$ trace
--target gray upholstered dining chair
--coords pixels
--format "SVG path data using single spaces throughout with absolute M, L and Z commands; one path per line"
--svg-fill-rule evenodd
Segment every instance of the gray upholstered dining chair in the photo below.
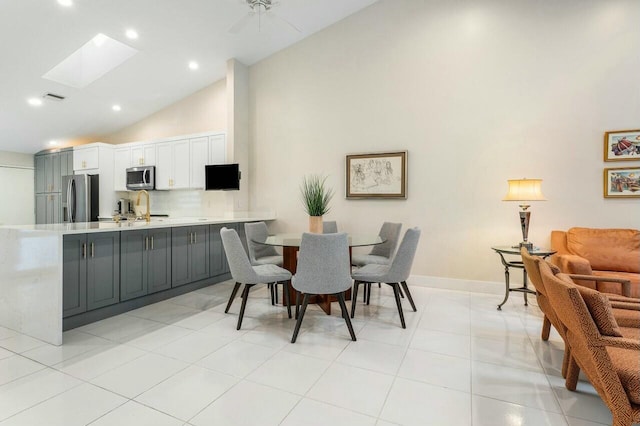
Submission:
M 418 243 L 421 232 L 419 228 L 415 227 L 407 230 L 395 256 L 390 265 L 385 265 L 369 264 L 353 272 L 352 276 L 354 280 L 354 290 L 352 295 L 351 316 L 353 319 L 355 312 L 359 284 L 381 283 L 385 283 L 389 285 L 393 288 L 396 302 L 402 326 L 402 328 L 406 328 L 405 321 L 400 298 L 400 287 L 402 287 L 414 311 L 416 311 L 416 307 L 406 282 L 409 276 L 417 248 Z
M 323 221 L 323 234 L 339 233 L 338 232 L 337 221 Z
M 351 262 L 355 266 L 364 266 L 370 264 L 377 264 L 386 265 L 390 264 L 392 258 L 396 248 L 397 247 L 402 225 L 401 223 L 384 222 L 379 232 L 379 236 L 385 241 L 381 244 L 375 245 L 372 249 L 369 254 L 353 255 Z
M 299 312 L 299 292 L 296 296 L 296 314 L 297 320 L 291 342 L 295 344 L 304 316 L 311 295 L 336 295 L 352 340 L 356 342 L 356 338 L 345 303 L 344 292 L 351 287 L 348 238 L 346 233 L 326 234 L 315 234 L 303 233 L 299 253 L 296 273 L 293 277 L 291 282 L 295 290 L 304 294 L 302 306 Z
M 289 287 L 288 283 L 291 279 L 291 273 L 277 265 L 269 264 L 253 266 L 249 260 L 236 231 L 232 229 L 222 228 L 220 234 L 232 277 L 236 282 L 224 313 L 228 313 L 234 299 L 241 285 L 245 284 L 242 294 L 242 302 L 236 330 L 240 330 L 249 294 L 249 290 L 255 285 L 263 283 L 269 284 L 278 283 L 282 283 L 284 287 L 284 299 L 287 306 L 288 313 L 288 317 L 291 318 L 291 309 L 289 301 Z
M 268 264 L 273 264 L 279 266 L 283 266 L 283 256 L 276 251 L 275 247 L 257 243 L 256 241 L 262 242 L 266 241 L 268 234 L 268 229 L 265 222 L 255 222 L 253 223 L 244 223 L 245 233 L 250 262 L 253 266 Z M 271 296 L 271 304 L 278 304 L 278 293 L 275 285 L 270 284 L 269 288 Z

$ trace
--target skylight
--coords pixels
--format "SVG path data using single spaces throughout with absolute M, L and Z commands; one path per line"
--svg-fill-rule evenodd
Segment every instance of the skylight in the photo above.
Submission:
M 84 88 L 107 73 L 120 65 L 139 51 L 105 35 L 100 33 L 41 77 L 46 79 L 76 88 Z

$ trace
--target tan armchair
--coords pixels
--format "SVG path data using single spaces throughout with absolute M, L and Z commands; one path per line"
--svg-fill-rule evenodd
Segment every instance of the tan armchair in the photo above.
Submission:
M 573 227 L 566 231 L 551 231 L 551 246 L 557 253 L 550 259 L 563 273 L 591 276 L 607 276 L 609 281 L 580 279 L 577 283 L 602 292 L 640 298 L 640 231 L 632 229 L 602 229 Z M 614 278 L 622 280 L 617 282 Z
M 583 371 L 612 413 L 613 417 L 613 426 L 630 426 L 635 422 L 640 422 L 640 329 L 621 329 L 613 317 L 612 309 L 608 299 L 596 291 L 575 285 L 569 277 L 563 274 L 554 275 L 546 263 L 540 262 L 540 274 L 552 308 L 565 331 L 564 335 L 566 344 L 571 353 L 566 380 L 567 389 L 575 390 L 579 370 Z

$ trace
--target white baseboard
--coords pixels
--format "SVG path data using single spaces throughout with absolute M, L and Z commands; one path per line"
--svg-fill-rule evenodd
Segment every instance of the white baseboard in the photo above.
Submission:
M 436 277 L 420 275 L 411 275 L 408 281 L 410 285 L 434 288 L 450 290 L 483 293 L 500 295 L 504 295 L 505 289 L 505 282 L 495 282 L 485 281 L 469 280 L 441 277 Z

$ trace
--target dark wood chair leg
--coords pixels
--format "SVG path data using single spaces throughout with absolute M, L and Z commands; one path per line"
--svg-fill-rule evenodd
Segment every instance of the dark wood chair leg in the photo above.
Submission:
M 401 298 L 405 298 L 405 297 L 402 287 L 399 287 L 399 293 L 401 297 Z
M 279 303 L 278 298 L 278 282 L 277 282 L 275 283 L 274 284 L 274 291 L 273 289 L 275 304 L 277 305 Z
M 283 289 L 283 294 L 284 304 L 286 305 L 288 314 L 288 318 L 291 319 L 292 317 L 291 306 L 289 298 L 289 283 L 288 281 L 284 281 L 283 283 L 282 281 Z
M 366 286 L 367 290 L 366 291 L 366 304 L 369 305 L 370 303 L 371 289 L 372 285 L 371 283 L 367 283 Z
M 362 283 L 364 284 L 363 293 L 363 303 L 366 304 L 367 300 L 367 285 L 366 283 Z
M 406 327 L 401 301 L 401 299 L 399 293 L 399 283 L 391 283 L 389 284 L 393 287 L 394 293 L 395 298 L 398 310 L 401 322 L 402 328 L 405 329 Z
M 236 282 L 234 287 L 225 310 L 225 313 L 229 313 L 228 312 L 239 289 L 242 283 Z
M 353 341 L 357 341 L 349 316 L 346 306 L 344 297 L 344 293 L 337 293 L 336 295 L 342 311 L 342 315 L 345 320 L 347 326 L 350 334 Z
M 269 283 L 268 285 L 270 292 L 271 300 L 271 304 L 274 305 L 276 304 L 275 299 L 275 292 L 276 284 L 274 283 Z
M 309 299 L 309 294 L 305 292 L 304 296 L 301 310 L 298 316 L 294 331 L 292 338 L 291 343 L 295 343 L 299 332 L 308 303 Z
M 414 312 L 417 311 L 416 307 L 406 281 L 403 281 L 401 284 L 407 297 Z
M 237 326 L 237 330 L 240 330 L 245 310 L 248 298 L 249 289 L 254 285 L 252 284 L 245 284 L 245 286 L 243 290 L 243 298 Z
M 300 292 L 296 291 L 296 299 L 295 303 L 296 303 L 295 315 L 295 319 L 298 319 L 299 315 L 300 303 Z
M 351 300 L 352 300 L 351 307 L 351 318 L 354 318 L 358 292 L 360 282 L 356 280 L 354 283 L 353 292 Z

